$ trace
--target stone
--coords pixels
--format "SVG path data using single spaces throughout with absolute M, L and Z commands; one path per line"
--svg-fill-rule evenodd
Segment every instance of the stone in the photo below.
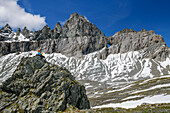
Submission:
M 53 65 L 44 61 L 38 56 L 35 56 L 31 58 L 27 57 L 28 58 L 22 58 L 20 63 L 15 71 L 12 76 L 5 81 L 4 81 L 0 87 L 0 98 L 1 103 L 0 106 L 0 112 L 22 112 L 20 111 L 29 112 L 46 112 L 44 111 L 52 112 L 63 111 L 67 108 L 67 104 L 70 105 L 77 107 L 79 109 L 88 109 L 90 108 L 90 104 L 86 94 L 85 88 L 76 81 L 69 71 L 56 65 Z M 14 96 L 9 96 L 12 95 Z
M 105 36 L 95 25 L 90 22 L 84 17 L 83 16 L 78 14 L 79 13 L 75 13 L 71 15 L 71 16 L 66 22 L 63 26 L 62 33 L 62 37 L 70 37 L 85 36 L 92 36 L 105 37 Z
M 157 35 L 152 31 L 147 31 L 144 29 L 141 30 L 141 32 L 131 32 L 132 30 L 129 31 L 125 29 L 121 30 L 123 31 L 117 33 L 113 36 L 112 37 L 108 37 L 107 42 L 108 43 L 111 45 L 108 49 L 108 54 L 112 54 L 125 53 L 131 51 L 144 51 L 145 55 L 142 57 L 146 58 L 150 58 L 155 59 L 159 61 L 163 61 L 168 57 L 169 53 L 168 48 L 162 36 Z
M 5 26 L 0 29 L 0 33 L 10 33 L 8 34 L 12 33 L 12 29 L 7 23 Z
M 19 36 L 21 32 L 21 29 L 19 27 L 16 33 L 16 36 Z

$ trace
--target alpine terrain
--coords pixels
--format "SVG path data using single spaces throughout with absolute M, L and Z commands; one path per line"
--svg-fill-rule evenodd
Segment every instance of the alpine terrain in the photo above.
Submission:
M 107 37 L 94 24 L 78 13 L 73 13 L 62 27 L 59 22 L 56 24 L 54 29 L 52 29 L 47 25 L 38 31 L 31 31 L 26 28 L 22 29 L 18 28 L 17 32 L 14 32 L 8 24 L 0 29 L 0 101 L 0 111 L 6 112 L 19 111 L 35 112 L 38 111 L 42 112 L 49 111 L 58 112 L 56 111 L 72 110 L 68 108 L 78 109 L 89 109 L 88 112 L 120 112 L 131 112 L 143 111 L 143 110 L 151 112 L 150 109 L 156 112 L 170 112 L 170 49 L 166 44 L 162 36 L 157 34 L 152 30 L 148 31 L 144 29 L 140 31 L 136 31 L 132 29 L 124 29 L 115 33 L 113 36 Z M 44 53 L 45 61 L 42 61 L 36 54 L 39 49 Z M 81 112 L 86 112 L 86 110 L 81 110 Z

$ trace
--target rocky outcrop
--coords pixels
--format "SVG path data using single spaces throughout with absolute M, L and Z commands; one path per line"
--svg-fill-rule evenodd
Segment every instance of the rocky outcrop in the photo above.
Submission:
M 3 28 L 0 29 L 0 41 L 4 41 L 9 39 L 9 34 L 13 34 L 11 33 L 13 32 L 11 28 L 7 23 Z
M 12 28 L 7 24 L 2 28 L 0 29 L 0 33 L 9 33 L 9 35 L 12 31 Z
M 90 22 L 84 17 L 83 16 L 78 14 L 79 13 L 75 13 L 71 15 L 71 16 L 66 22 L 63 26 L 62 35 L 62 37 L 70 37 L 85 36 L 101 37 L 105 37 L 105 36 L 95 25 Z
M 16 36 L 19 36 L 21 32 L 21 29 L 19 27 L 16 33 Z
M 1 56 L 11 53 L 20 52 L 30 51 L 35 50 L 39 48 L 38 44 L 40 43 L 36 42 L 30 42 L 32 41 L 28 42 L 15 42 L 9 43 L 11 42 L 5 42 L 1 41 L 0 44 L 0 52 L 1 50 L 0 55 Z
M 168 48 L 162 36 L 160 35 L 156 35 L 154 31 L 147 31 L 144 29 L 143 29 L 139 32 L 135 31 L 131 29 L 123 29 L 122 31 L 115 33 L 115 35 L 111 37 L 108 37 L 107 44 L 108 42 L 111 46 L 108 49 L 108 54 L 127 53 L 125 52 L 134 51 L 143 50 L 144 56 L 146 58 L 152 58 L 160 61 L 164 61 L 169 55 Z
M 62 30 L 61 24 L 59 22 L 55 25 L 54 32 L 54 37 L 53 35 L 54 39 L 58 38 L 61 34 Z
M 21 33 L 24 37 L 25 35 L 25 38 L 30 39 L 32 39 L 33 35 L 31 30 L 30 32 L 25 26 Z
M 90 108 L 89 102 L 87 98 L 86 93 L 84 86 L 80 85 L 74 78 L 70 73 L 70 72 L 63 68 L 56 65 L 53 65 L 42 60 L 39 56 L 34 56 L 36 57 L 28 58 L 23 58 L 15 71 L 12 76 L 13 77 L 8 78 L 0 87 L 0 111 L 5 113 L 10 112 L 37 112 L 35 113 L 44 112 L 50 112 L 64 111 L 67 107 L 68 106 L 74 106 L 80 109 L 83 109 Z

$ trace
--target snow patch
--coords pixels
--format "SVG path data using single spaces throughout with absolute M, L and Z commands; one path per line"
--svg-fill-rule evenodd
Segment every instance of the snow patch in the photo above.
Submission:
M 143 99 L 132 101 L 128 101 L 120 103 L 112 103 L 104 105 L 92 107 L 93 108 L 99 108 L 112 107 L 116 107 L 129 108 L 133 108 L 137 107 L 137 106 L 142 104 L 145 103 L 153 104 L 158 103 L 170 103 L 170 95 L 157 95 L 149 97 L 144 97 Z

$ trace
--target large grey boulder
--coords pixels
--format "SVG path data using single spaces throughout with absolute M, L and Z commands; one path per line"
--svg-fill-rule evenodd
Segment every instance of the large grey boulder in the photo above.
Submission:
M 64 111 L 69 105 L 74 106 L 78 108 L 79 109 L 85 109 L 90 108 L 89 100 L 88 100 L 84 86 L 80 85 L 74 78 L 70 73 L 70 72 L 63 68 L 56 65 L 53 65 L 43 60 L 38 56 L 34 56 L 36 57 L 28 58 L 23 58 L 15 71 L 12 76 L 4 82 L 2 84 L 0 87 L 0 111 L 5 113 L 12 112 L 37 112 L 35 113 L 44 112 L 51 112 Z

